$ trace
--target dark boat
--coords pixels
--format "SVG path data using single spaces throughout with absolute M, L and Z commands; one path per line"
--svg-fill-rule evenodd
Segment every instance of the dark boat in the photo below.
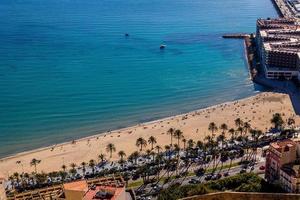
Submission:
M 164 44 L 160 45 L 160 49 L 165 49 L 166 47 L 166 45 L 162 45 Z

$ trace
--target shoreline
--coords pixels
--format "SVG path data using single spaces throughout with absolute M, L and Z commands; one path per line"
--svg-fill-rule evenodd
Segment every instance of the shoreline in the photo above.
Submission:
M 169 120 L 173 118 L 180 117 L 198 112 L 204 111 L 204 110 L 208 109 L 212 109 L 216 107 L 220 106 L 224 104 L 230 104 L 235 102 L 238 101 L 250 99 L 254 97 L 259 94 L 264 93 L 259 91 L 254 95 L 247 97 L 230 101 L 222 102 L 224 103 L 213 104 L 213 105 L 198 109 L 183 113 L 153 120 L 133 125 L 118 129 L 115 129 L 109 132 L 109 131 L 98 133 L 88 136 L 82 137 L 78 139 L 75 139 L 71 141 L 68 141 L 55 144 L 43 147 L 37 148 L 30 150 L 17 153 L 0 158 L 0 162 L 1 162 L 5 160 L 13 159 L 17 157 L 23 156 L 34 153 L 40 152 L 46 150 L 50 150 L 51 148 L 55 148 L 70 144 L 74 141 L 78 142 L 82 141 L 86 141 L 89 139 L 96 139 L 94 138 L 100 137 L 106 134 L 107 135 L 113 134 L 124 131 L 130 130 L 130 129 L 138 127 L 142 125 L 151 125 L 163 121 Z
M 210 133 L 207 129 L 209 122 L 215 122 L 218 126 L 225 122 L 229 128 L 235 128 L 234 120 L 239 117 L 244 121 L 251 123 L 252 127 L 265 131 L 272 126 L 270 120 L 273 114 L 277 112 L 284 114 L 284 119 L 290 117 L 294 117 L 297 126 L 300 124 L 300 117 L 295 114 L 290 98 L 287 94 L 271 92 L 258 92 L 256 95 L 232 101 L 229 101 L 211 106 L 176 115 L 138 124 L 109 132 L 103 132 L 91 136 L 80 138 L 74 143 L 70 141 L 19 153 L 9 156 L 0 159 L 0 176 L 6 177 L 15 172 L 32 172 L 34 167 L 30 166 L 30 161 L 34 158 L 41 160 L 41 162 L 38 166 L 38 172 L 42 171 L 47 172 L 60 170 L 62 163 L 69 167 L 71 163 L 75 163 L 79 166 L 82 161 L 88 161 L 91 159 L 98 160 L 98 154 L 103 153 L 108 159 L 108 154 L 105 149 L 107 144 L 112 143 L 116 146 L 116 150 L 110 160 L 118 160 L 117 151 L 124 150 L 128 156 L 134 151 L 138 150 L 135 144 L 137 138 L 142 137 L 147 140 L 151 136 L 156 137 L 157 141 L 156 145 L 160 145 L 162 148 L 169 143 L 170 136 L 165 133 L 170 127 L 182 130 L 183 134 L 186 139 L 201 140 Z M 16 161 L 21 161 L 22 167 L 16 164 Z M 147 146 L 144 150 L 151 147 Z M 184 144 L 180 142 L 181 147 Z M 220 134 L 220 131 L 215 134 Z

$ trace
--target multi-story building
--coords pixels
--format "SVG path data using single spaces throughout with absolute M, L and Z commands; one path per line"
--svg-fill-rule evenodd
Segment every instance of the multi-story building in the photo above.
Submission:
M 266 162 L 265 177 L 267 181 L 271 182 L 275 180 L 279 180 L 280 176 L 280 171 L 283 165 L 291 163 L 295 161 L 297 157 L 297 143 L 293 141 L 288 139 L 288 140 L 272 143 L 270 145 L 266 155 Z
M 292 140 L 288 139 L 280 142 L 271 143 L 267 151 L 266 160 L 266 164 L 265 177 L 267 181 L 273 183 L 274 181 L 278 181 L 281 184 L 282 188 L 288 192 L 296 193 L 300 193 L 300 153 L 300 140 Z
M 292 164 L 287 164 L 282 166 L 280 172 L 280 176 L 279 180 L 282 186 L 285 191 L 295 193 L 299 193 L 300 191 L 300 165 Z
M 266 78 L 275 79 L 283 78 L 286 79 L 298 78 L 300 69 L 300 26 L 297 20 L 293 18 L 289 19 L 283 18 L 279 18 L 277 19 L 258 19 L 257 22 L 256 39 L 258 50 L 260 56 L 261 64 L 265 74 Z

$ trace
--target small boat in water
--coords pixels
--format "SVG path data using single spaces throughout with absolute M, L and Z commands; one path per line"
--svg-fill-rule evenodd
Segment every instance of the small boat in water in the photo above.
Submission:
M 160 45 L 160 49 L 165 49 L 166 47 L 166 45 L 162 44 Z
M 127 33 L 125 33 L 125 37 L 129 37 L 129 34 Z

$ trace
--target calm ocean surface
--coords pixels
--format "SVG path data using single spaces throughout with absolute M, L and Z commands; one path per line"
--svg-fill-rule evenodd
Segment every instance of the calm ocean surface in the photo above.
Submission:
M 248 78 L 248 72 L 244 61 L 243 44 L 241 40 L 223 40 L 220 35 L 227 33 L 255 31 L 255 22 L 258 17 L 273 17 L 277 15 L 270 0 L 92 0 L 0 0 L 0 157 L 27 150 L 94 134 L 96 133 L 185 112 L 215 104 L 250 96 L 262 89 L 254 86 Z M 164 51 L 160 51 L 159 47 L 162 43 L 168 45 Z M 131 35 L 127 38 L 123 37 L 126 32 Z

